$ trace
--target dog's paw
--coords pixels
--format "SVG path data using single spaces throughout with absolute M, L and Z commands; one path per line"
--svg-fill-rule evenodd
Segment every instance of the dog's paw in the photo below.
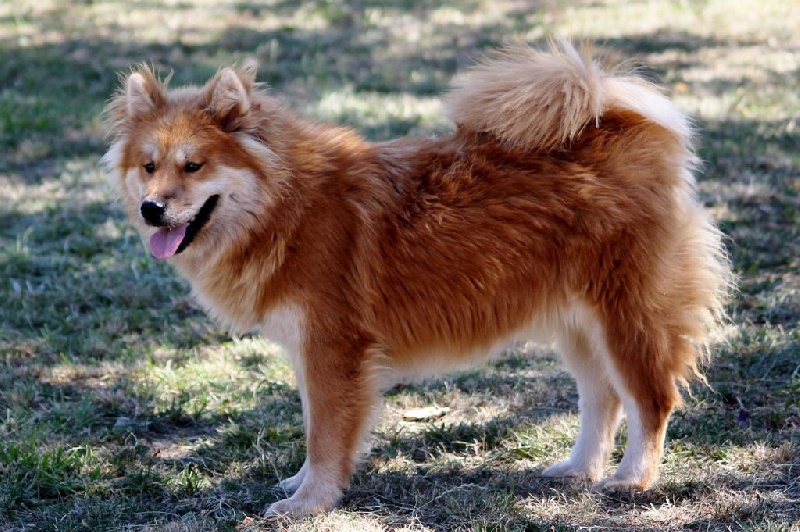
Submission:
M 275 489 L 282 491 L 287 494 L 291 494 L 297 491 L 300 487 L 305 477 L 307 468 L 305 463 L 296 474 L 280 481 L 275 485 Z
M 592 485 L 591 490 L 599 492 L 617 492 L 640 491 L 644 491 L 649 488 L 651 482 L 644 482 L 639 478 L 626 475 L 616 475 L 600 480 Z
M 275 485 L 275 489 L 282 491 L 288 494 L 291 494 L 297 491 L 302 483 L 302 475 L 300 471 L 296 475 L 280 481 Z
M 325 512 L 333 509 L 340 499 L 342 492 L 341 488 L 334 483 L 314 482 L 313 474 L 307 473 L 304 478 L 302 484 L 292 496 L 286 499 L 280 500 L 270 505 L 265 512 L 265 516 L 275 516 L 279 515 L 296 516 Z
M 602 472 L 598 468 L 575 463 L 571 459 L 563 462 L 557 463 L 550 466 L 545 469 L 542 474 L 546 477 L 569 478 L 594 482 L 602 476 Z
M 268 506 L 264 514 L 265 517 L 283 516 L 297 516 L 312 513 L 310 506 L 301 502 L 292 500 L 292 498 L 287 498 L 275 502 Z
M 296 495 L 289 498 L 277 501 L 269 506 L 264 513 L 265 517 L 282 516 L 290 516 L 294 517 L 320 513 L 333 509 L 338 499 L 339 498 L 328 500 L 312 499 L 304 497 L 297 497 Z

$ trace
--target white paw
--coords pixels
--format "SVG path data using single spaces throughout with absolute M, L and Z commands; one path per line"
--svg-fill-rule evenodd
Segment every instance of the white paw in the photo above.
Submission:
M 270 505 L 265 512 L 266 517 L 285 515 L 286 516 L 300 516 L 320 513 L 332 510 L 339 498 L 321 499 L 294 496 L 275 502 Z
M 276 483 L 275 488 L 284 492 L 287 494 L 291 494 L 297 491 L 302 483 L 302 477 L 299 473 L 295 475 L 286 479 L 280 481 Z
M 302 483 L 295 493 L 289 498 L 277 501 L 269 506 L 265 512 L 266 516 L 286 515 L 291 516 L 298 516 L 329 511 L 338 503 L 342 493 L 341 487 L 335 482 L 322 480 L 307 468 Z
M 306 467 L 304 464 L 303 466 L 298 472 L 298 473 L 288 478 L 281 480 L 276 484 L 276 488 L 288 494 L 291 494 L 297 491 L 301 486 L 306 474 Z
M 280 516 L 297 516 L 312 513 L 309 505 L 299 501 L 293 501 L 291 497 L 274 502 L 269 506 L 264 513 L 265 517 Z
M 543 476 L 550 477 L 563 477 L 594 481 L 602 476 L 602 472 L 601 468 L 576 463 L 571 460 L 567 460 L 547 467 L 543 472 Z
M 628 491 L 632 490 L 643 491 L 647 489 L 651 483 L 644 482 L 641 478 L 616 474 L 594 483 L 592 486 L 592 491 Z

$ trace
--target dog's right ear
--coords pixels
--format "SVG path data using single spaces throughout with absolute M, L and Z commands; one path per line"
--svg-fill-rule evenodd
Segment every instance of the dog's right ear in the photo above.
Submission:
M 126 112 L 129 117 L 134 117 L 154 111 L 163 101 L 163 88 L 161 84 L 150 70 L 145 68 L 140 68 L 129 75 L 126 80 L 124 85 L 124 89 L 126 104 Z

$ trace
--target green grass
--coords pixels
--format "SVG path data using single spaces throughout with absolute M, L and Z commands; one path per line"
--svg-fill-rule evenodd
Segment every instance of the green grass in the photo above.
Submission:
M 800 513 L 800 120 L 798 9 L 794 2 L 625 0 L 544 2 L 481 1 L 363 2 L 154 2 L 22 0 L 0 4 L 0 465 L 0 528 L 7 530 L 383 530 L 573 530 L 583 528 L 647 530 L 797 530 Z M 310 117 L 353 125 L 374 141 L 406 134 L 436 134 L 447 130 L 439 98 L 454 73 L 490 47 L 515 38 L 538 43 L 552 33 L 579 35 L 639 61 L 699 123 L 699 153 L 705 162 L 699 192 L 727 235 L 741 290 L 732 304 L 729 343 L 717 351 L 707 371 L 710 387 L 697 386 L 671 422 L 660 482 L 649 492 L 606 495 L 540 476 L 543 466 L 566 457 L 577 431 L 576 390 L 550 351 L 520 351 L 484 368 L 391 391 L 371 449 L 339 509 L 326 516 L 266 522 L 259 513 L 282 494 L 270 489 L 277 479 L 293 474 L 303 461 L 302 414 L 289 365 L 275 346 L 257 337 L 231 338 L 201 313 L 185 285 L 169 268 L 149 258 L 109 196 L 98 160 L 106 145 L 100 112 L 116 86 L 118 72 L 144 60 L 174 74 L 173 84 L 201 83 L 221 66 L 233 63 L 258 64 L 260 78 L 288 103 Z M 450 408 L 435 420 L 408 421 L 403 413 L 431 404 Z

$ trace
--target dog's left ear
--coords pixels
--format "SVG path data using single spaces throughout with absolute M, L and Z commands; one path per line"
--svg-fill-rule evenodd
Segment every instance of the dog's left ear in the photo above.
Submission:
M 229 131 L 236 131 L 241 118 L 245 116 L 250 109 L 251 103 L 251 92 L 255 79 L 255 72 L 250 69 L 235 70 L 231 68 L 225 68 L 217 73 L 215 77 L 206 85 L 205 92 L 207 105 L 206 109 L 213 117 L 217 119 L 224 130 Z

